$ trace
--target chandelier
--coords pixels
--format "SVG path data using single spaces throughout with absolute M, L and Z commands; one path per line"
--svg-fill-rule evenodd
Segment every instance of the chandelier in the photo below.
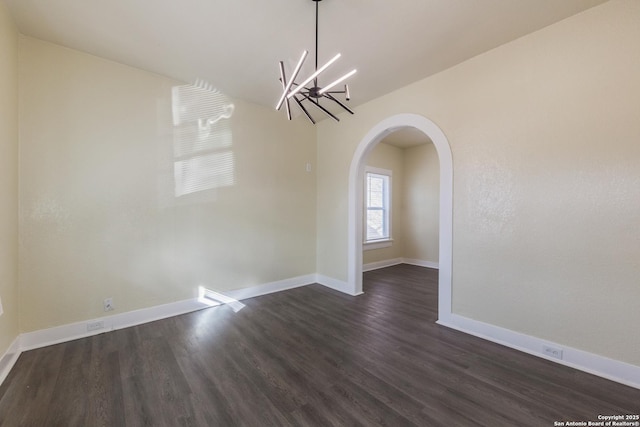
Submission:
M 291 121 L 291 117 L 290 101 L 294 101 L 311 122 L 315 124 L 316 122 L 308 110 L 305 105 L 311 105 L 320 110 L 338 122 L 340 119 L 319 102 L 322 100 L 328 100 L 338 105 L 351 114 L 355 113 L 333 95 L 344 94 L 345 100 L 349 102 L 350 96 L 348 85 L 344 84 L 342 90 L 331 90 L 356 73 L 355 69 L 321 88 L 318 83 L 318 76 L 332 65 L 342 55 L 339 53 L 318 69 L 318 4 L 320 0 L 313 0 L 316 4 L 315 37 L 315 71 L 300 83 L 295 81 L 308 54 L 307 49 L 303 52 L 289 80 L 286 79 L 283 60 L 279 62 L 280 72 L 280 80 L 283 88 L 283 92 L 276 106 L 277 111 L 281 109 L 282 105 L 285 105 L 288 118 Z

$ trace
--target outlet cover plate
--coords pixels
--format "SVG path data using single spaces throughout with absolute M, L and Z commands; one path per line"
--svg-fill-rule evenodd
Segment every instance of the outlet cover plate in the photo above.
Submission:
M 91 322 L 87 323 L 86 328 L 87 326 L 87 331 L 92 331 L 105 328 L 104 327 L 104 321 L 94 321 L 96 322 Z
M 558 359 L 562 359 L 563 357 L 563 350 L 560 348 L 558 348 L 546 345 L 543 345 L 542 350 L 544 355 Z

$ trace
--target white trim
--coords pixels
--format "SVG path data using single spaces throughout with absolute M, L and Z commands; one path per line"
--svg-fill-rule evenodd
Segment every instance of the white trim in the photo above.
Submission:
M 417 266 L 430 268 L 435 269 L 439 268 L 437 262 L 427 261 L 414 259 L 404 258 L 396 258 L 392 259 L 384 260 L 381 261 L 364 264 L 362 268 L 363 272 L 375 270 L 396 265 L 401 264 L 407 264 Z
M 255 286 L 238 289 L 225 292 L 225 295 L 236 300 L 241 300 L 295 288 L 311 284 L 316 283 L 316 274 L 310 274 L 308 275 L 300 276 Z
M 542 358 L 620 383 L 640 389 L 640 366 L 633 365 L 556 343 L 544 340 L 532 336 L 453 314 L 446 321 L 438 320 L 438 324 L 496 343 Z M 547 356 L 542 352 L 543 346 L 552 346 L 562 350 L 562 359 L 558 359 Z
M 364 179 L 364 160 L 379 141 L 392 132 L 404 128 L 414 128 L 420 130 L 430 138 L 434 145 L 438 154 L 440 174 L 439 227 L 439 283 L 438 316 L 439 320 L 446 321 L 451 315 L 451 299 L 453 212 L 453 163 L 451 151 L 447 138 L 439 127 L 430 120 L 420 115 L 406 113 L 392 116 L 375 125 L 361 140 L 354 153 L 350 167 L 349 175 L 348 206 L 347 289 L 346 293 L 353 295 L 362 294 L 362 267 L 363 217 L 363 189 L 361 184 Z
M 425 267 L 429 268 L 438 269 L 438 263 L 431 261 L 424 261 L 419 259 L 405 258 L 394 258 L 390 259 L 386 259 L 381 261 L 371 262 L 362 266 L 362 272 L 368 271 L 377 270 L 388 267 L 393 267 L 394 265 L 403 264 L 415 265 L 419 267 Z
M 403 258 L 396 258 L 394 259 L 384 260 L 376 262 L 369 263 L 363 265 L 362 270 L 363 272 L 375 270 L 400 264 L 404 263 Z
M 112 315 L 58 326 L 21 334 L 20 339 L 21 351 L 25 351 L 77 339 L 91 336 L 110 331 L 120 329 L 187 313 L 208 307 L 207 305 L 199 302 L 195 299 L 189 299 L 175 302 Z M 103 327 L 90 331 L 86 330 L 89 323 L 103 322 Z
M 0 360 L 0 378 L 2 381 L 17 359 L 21 352 L 50 345 L 137 325 L 191 312 L 211 306 L 194 298 L 170 303 L 83 321 L 21 334 L 16 339 L 5 355 Z M 280 291 L 308 285 L 316 282 L 316 274 L 311 274 L 250 287 L 224 292 L 224 296 L 234 300 L 241 300 Z M 102 327 L 91 331 L 87 331 L 87 324 L 102 322 Z
M 0 359 L 0 384 L 2 384 L 15 364 L 17 360 L 21 353 L 20 346 L 20 338 L 21 337 L 17 336 L 8 348 L 4 355 Z
M 392 177 L 393 171 L 389 169 L 385 169 L 371 166 L 365 165 L 365 172 L 372 173 L 372 174 L 381 175 L 385 176 Z
M 393 239 L 385 239 L 383 240 L 365 242 L 364 241 L 362 250 L 366 251 L 370 250 L 383 249 L 381 248 L 391 247 L 393 244 Z
M 358 293 L 354 293 L 352 288 L 348 283 L 331 277 L 319 274 L 316 274 L 316 283 L 317 283 L 329 288 L 354 296 L 362 294 L 362 292 Z
M 385 221 L 387 229 L 387 237 L 376 240 L 375 239 L 367 240 L 367 225 L 364 218 L 368 216 L 365 212 L 366 211 L 365 206 L 369 208 L 363 197 L 363 243 L 365 250 L 387 247 L 391 246 L 393 241 L 392 226 L 393 221 L 392 216 L 392 193 L 393 183 L 392 170 L 384 169 L 365 165 L 363 179 L 363 190 L 365 194 L 368 187 L 368 179 L 365 178 L 367 174 L 376 175 L 386 180 L 385 181 L 384 202 Z M 366 245 L 372 245 L 367 248 Z
M 423 260 L 414 259 L 406 258 L 402 258 L 402 262 L 406 264 L 412 265 L 429 268 L 435 269 L 439 269 L 439 264 L 438 262 Z

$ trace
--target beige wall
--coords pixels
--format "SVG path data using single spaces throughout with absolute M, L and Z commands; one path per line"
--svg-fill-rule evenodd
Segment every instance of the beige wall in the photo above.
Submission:
M 0 358 L 19 334 L 18 282 L 18 32 L 4 4 L 0 1 L 0 296 L 4 313 L 0 318 Z
M 404 207 L 402 213 L 402 221 L 405 232 L 403 236 L 403 258 L 435 264 L 439 262 L 439 162 L 435 146 L 431 142 L 427 144 L 419 145 L 403 149 L 404 180 L 403 193 Z
M 315 273 L 316 175 L 305 171 L 306 162 L 316 165 L 315 128 L 302 120 L 290 122 L 273 110 L 236 101 L 232 118 L 223 120 L 231 134 L 207 147 L 233 153 L 233 173 L 223 186 L 176 197 L 174 179 L 174 161 L 185 159 L 175 144 L 198 149 L 199 140 L 179 142 L 175 133 L 188 134 L 188 129 L 177 129 L 172 122 L 172 87 L 178 83 L 166 78 L 23 36 L 20 43 L 21 220 L 20 285 L 22 302 L 21 331 L 25 332 L 103 316 L 103 298 L 113 297 L 117 313 L 194 297 L 200 284 L 219 292 Z M 192 173 L 216 173 L 219 166 L 200 162 Z
M 613 0 L 488 52 L 450 69 L 358 107 L 355 116 L 344 116 L 339 125 L 326 120 L 318 125 L 318 206 L 335 206 L 331 216 L 318 221 L 318 273 L 341 280 L 347 280 L 347 207 L 349 166 L 358 143 L 373 126 L 393 114 L 412 112 L 428 117 L 442 129 L 450 142 L 453 158 L 453 313 L 640 366 L 640 336 L 636 331 L 640 316 L 637 304 L 640 299 L 640 229 L 637 222 L 640 209 L 640 61 L 640 2 L 633 0 Z

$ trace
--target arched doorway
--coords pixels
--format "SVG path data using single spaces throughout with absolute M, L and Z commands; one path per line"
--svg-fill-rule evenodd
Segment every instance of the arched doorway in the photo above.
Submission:
M 372 128 L 360 142 L 353 156 L 349 172 L 348 241 L 348 284 L 352 294 L 357 295 L 362 293 L 363 196 L 364 161 L 369 153 L 377 143 L 390 133 L 406 127 L 414 128 L 422 132 L 430 138 L 436 149 L 440 165 L 439 266 L 439 286 L 438 315 L 439 321 L 447 321 L 451 313 L 452 226 L 453 188 L 453 168 L 451 150 L 447 139 L 441 129 L 430 120 L 417 114 L 398 114 L 383 120 Z

